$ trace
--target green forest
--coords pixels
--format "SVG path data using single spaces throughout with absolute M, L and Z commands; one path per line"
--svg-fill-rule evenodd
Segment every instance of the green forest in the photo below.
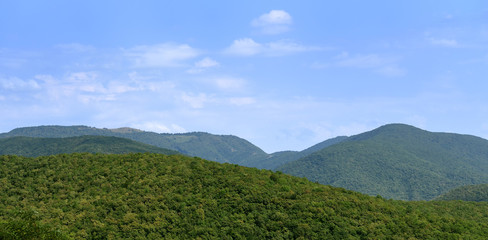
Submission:
M 485 239 L 488 234 L 488 202 L 436 201 L 417 201 L 409 202 L 385 199 L 311 182 L 305 179 L 270 171 L 213 162 L 194 157 L 148 153 L 107 154 L 74 153 L 39 157 L 35 158 L 9 155 L 0 156 L 0 235 L 7 239 L 22 239 L 20 228 L 27 229 L 26 234 L 38 234 L 45 239 L 228 239 Z

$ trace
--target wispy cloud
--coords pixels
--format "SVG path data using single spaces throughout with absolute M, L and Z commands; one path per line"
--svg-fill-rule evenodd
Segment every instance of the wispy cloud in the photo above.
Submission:
M 351 56 L 348 52 L 343 52 L 334 58 L 336 59 L 329 63 L 323 63 L 315 62 L 311 64 L 311 68 L 317 69 L 335 67 L 350 68 L 369 69 L 381 75 L 389 77 L 397 77 L 406 75 L 406 70 L 400 67 L 398 64 L 399 59 L 395 57 L 388 57 L 377 54 L 359 54 Z
M 28 90 L 39 89 L 40 87 L 39 83 L 36 81 L 32 79 L 28 80 L 23 80 L 19 78 L 15 77 L 1 78 L 0 76 L 0 90 L 15 91 Z
M 438 38 L 428 38 L 428 40 L 432 45 L 444 47 L 458 47 L 460 46 L 456 39 Z
M 134 67 L 143 68 L 175 67 L 178 67 L 184 65 L 184 61 L 197 57 L 200 53 L 198 50 L 193 48 L 186 44 L 182 44 L 164 43 L 165 44 L 151 45 L 143 45 L 134 47 L 130 49 L 124 50 L 126 56 L 130 58 L 133 62 Z
M 207 102 L 211 102 L 213 101 L 210 96 L 204 93 L 195 94 L 191 93 L 182 93 L 180 97 L 181 97 L 181 100 L 189 105 L 193 108 L 203 108 L 204 106 Z
M 78 43 L 70 43 L 66 44 L 59 44 L 54 47 L 65 52 L 72 53 L 77 53 L 93 51 L 95 50 L 95 47 L 94 47 L 90 45 L 86 45 Z
M 224 90 L 240 90 L 245 84 L 246 83 L 245 80 L 239 78 L 225 77 L 220 77 L 212 79 L 212 81 L 219 89 Z
M 224 53 L 232 55 L 243 56 L 251 56 L 261 54 L 265 56 L 280 56 L 303 52 L 312 51 L 318 51 L 323 50 L 323 48 L 310 46 L 305 46 L 297 43 L 290 40 L 283 40 L 266 43 L 262 44 L 257 42 L 250 38 L 236 39 L 229 47 L 224 50 Z
M 209 57 L 204 57 L 206 58 L 202 59 L 201 60 L 194 63 L 194 67 L 190 68 L 192 69 L 187 70 L 188 73 L 194 74 L 203 72 L 207 69 L 215 67 L 217 67 L 221 64 Z
M 254 104 L 257 102 L 255 98 L 249 97 L 234 97 L 229 99 L 229 103 L 233 105 L 240 106 Z
M 283 33 L 289 31 L 290 27 L 292 23 L 292 18 L 289 13 L 283 10 L 271 10 L 270 12 L 262 15 L 251 22 L 251 25 L 260 29 L 262 33 L 267 34 L 278 34 Z

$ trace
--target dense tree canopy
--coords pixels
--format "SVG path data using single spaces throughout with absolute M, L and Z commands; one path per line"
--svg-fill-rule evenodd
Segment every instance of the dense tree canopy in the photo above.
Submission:
M 166 155 L 145 153 L 117 155 L 76 153 L 32 158 L 13 156 L 0 156 L 0 226 L 16 221 L 18 211 L 34 211 L 38 214 L 37 223 L 59 230 L 68 237 L 76 239 L 162 239 L 214 238 L 223 239 L 307 239 L 430 239 L 482 239 L 488 236 L 488 204 L 471 202 L 409 202 L 386 200 L 380 197 L 372 197 L 343 189 L 313 183 L 303 178 L 292 177 L 281 173 L 207 161 L 202 159 L 177 155 Z

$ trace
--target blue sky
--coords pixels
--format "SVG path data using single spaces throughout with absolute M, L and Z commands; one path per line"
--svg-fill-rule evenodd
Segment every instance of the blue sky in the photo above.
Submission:
M 163 1 L 19 1 L 0 1 L 0 132 L 6 132 L 18 127 L 44 125 L 82 125 L 111 128 L 128 126 L 150 131 L 172 133 L 202 131 L 218 134 L 231 134 L 247 139 L 267 152 L 283 150 L 300 150 L 332 137 L 357 134 L 390 123 L 407 123 L 427 130 L 470 134 L 488 138 L 488 1 L 482 1 Z

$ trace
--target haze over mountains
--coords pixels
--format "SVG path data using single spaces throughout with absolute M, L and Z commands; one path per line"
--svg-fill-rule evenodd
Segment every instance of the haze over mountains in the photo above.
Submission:
M 410 200 L 429 200 L 453 188 L 466 185 L 488 183 L 488 140 L 473 136 L 448 133 L 433 133 L 403 124 L 390 124 L 365 133 L 349 137 L 344 136 L 326 140 L 302 151 L 284 151 L 269 154 L 244 139 L 229 135 L 216 135 L 200 132 L 177 134 L 162 134 L 129 128 L 105 129 L 82 126 L 46 126 L 19 128 L 0 134 L 0 148 L 4 148 L 8 141 L 19 141 L 11 136 L 25 136 L 35 138 L 62 138 L 87 135 L 106 136 L 125 138 L 192 156 L 196 156 L 213 161 L 238 164 L 244 166 L 277 170 L 324 184 L 342 187 L 371 195 L 380 195 L 387 198 Z

